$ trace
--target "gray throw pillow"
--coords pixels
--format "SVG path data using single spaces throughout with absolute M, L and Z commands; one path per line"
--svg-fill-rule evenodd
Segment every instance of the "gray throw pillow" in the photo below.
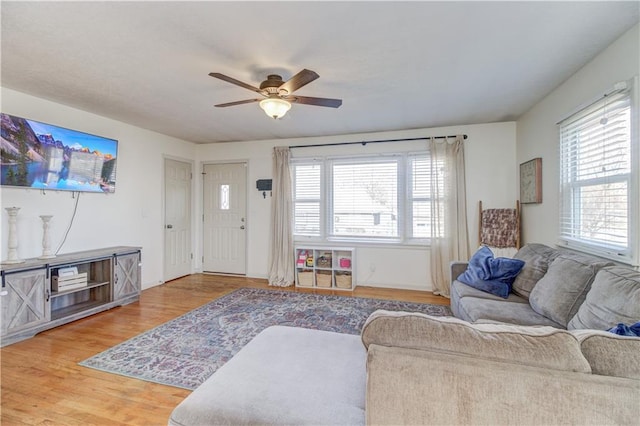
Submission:
M 531 292 L 529 301 L 533 310 L 542 315 L 558 323 L 566 326 L 571 318 L 575 315 L 585 298 L 598 271 L 605 266 L 612 265 L 612 262 L 589 256 L 562 252 L 550 264 L 546 274 L 535 286 Z
M 528 244 L 521 248 L 514 256 L 514 258 L 524 261 L 525 265 L 516 278 L 512 287 L 512 292 L 519 296 L 529 299 L 532 290 L 536 284 L 546 273 L 549 265 L 559 253 L 556 249 L 540 244 L 532 243 L 534 244 Z
M 618 323 L 631 324 L 640 320 L 640 272 L 621 266 L 610 266 L 602 269 L 598 272 L 588 293 L 586 299 L 568 325 L 568 329 L 587 329 L 606 330 L 617 325 Z

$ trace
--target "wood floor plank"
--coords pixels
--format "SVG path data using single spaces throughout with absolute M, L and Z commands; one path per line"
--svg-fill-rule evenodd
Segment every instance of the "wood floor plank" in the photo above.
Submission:
M 43 332 L 32 338 L 0 349 L 1 399 L 0 423 L 4 426 L 17 425 L 165 425 L 172 409 L 189 394 L 188 390 L 143 381 L 79 366 L 79 362 L 154 327 L 177 317 L 241 287 L 270 288 L 265 280 L 204 274 L 195 274 L 143 291 L 139 302 L 116 308 Z M 276 290 L 376 298 L 449 305 L 448 299 L 434 295 L 430 292 L 364 287 L 357 287 L 353 292 L 289 288 Z

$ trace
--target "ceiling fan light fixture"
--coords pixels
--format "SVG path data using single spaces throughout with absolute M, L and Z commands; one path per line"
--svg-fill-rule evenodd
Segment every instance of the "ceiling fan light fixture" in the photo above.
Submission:
M 291 103 L 287 101 L 276 96 L 261 100 L 259 104 L 260 106 L 269 117 L 276 119 L 282 118 L 289 110 L 291 107 Z

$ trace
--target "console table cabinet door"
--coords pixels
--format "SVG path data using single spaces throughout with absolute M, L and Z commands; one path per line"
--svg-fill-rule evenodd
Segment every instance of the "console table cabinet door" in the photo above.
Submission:
M 115 267 L 114 298 L 115 301 L 128 296 L 140 294 L 140 268 L 139 263 L 140 255 L 137 251 L 136 253 L 121 255 L 117 255 L 115 259 Z
M 1 314 L 1 335 L 4 336 L 49 321 L 49 294 L 48 281 L 46 277 L 46 268 L 35 270 L 5 274 L 4 279 L 5 286 L 0 294 Z

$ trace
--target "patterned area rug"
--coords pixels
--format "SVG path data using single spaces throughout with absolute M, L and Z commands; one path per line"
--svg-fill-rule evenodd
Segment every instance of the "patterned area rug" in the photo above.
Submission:
M 263 329 L 273 325 L 283 325 L 330 331 L 349 334 L 359 334 L 368 316 L 377 309 L 420 312 L 437 316 L 452 315 L 447 306 L 353 297 L 322 295 L 273 290 L 242 288 L 198 308 L 79 363 L 83 366 L 139 379 L 193 390 L 211 375 Z

